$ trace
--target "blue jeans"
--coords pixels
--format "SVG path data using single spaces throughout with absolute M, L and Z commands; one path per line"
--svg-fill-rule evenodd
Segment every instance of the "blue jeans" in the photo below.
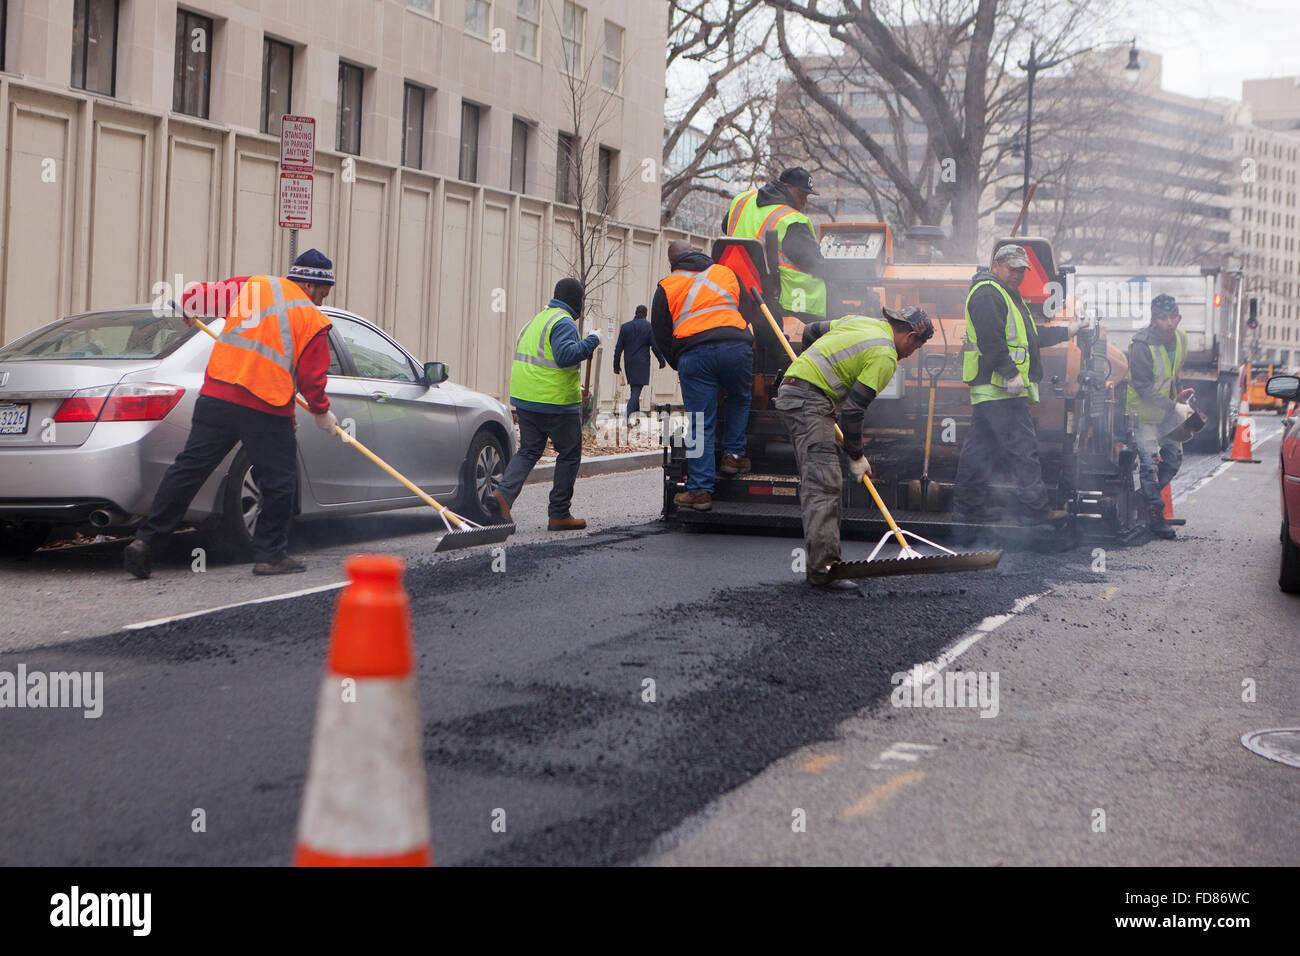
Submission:
M 696 346 L 683 353 L 677 362 L 685 410 L 688 418 L 687 491 L 713 491 L 716 478 L 715 435 L 717 428 L 718 390 L 724 391 L 723 404 L 725 423 L 722 445 L 723 454 L 744 455 L 746 448 L 746 430 L 750 408 L 754 360 L 752 345 L 742 342 L 715 342 Z M 695 431 L 702 424 L 702 436 Z

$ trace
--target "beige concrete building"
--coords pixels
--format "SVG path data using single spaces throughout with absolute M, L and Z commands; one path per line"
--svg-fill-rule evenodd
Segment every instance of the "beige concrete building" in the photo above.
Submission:
M 512 338 L 548 299 L 552 284 L 576 260 L 574 155 L 583 157 L 584 206 L 608 212 L 604 237 L 614 275 L 591 312 L 611 331 L 649 296 L 664 266 L 657 175 L 663 125 L 666 6 L 632 0 L 160 0 L 0 0 L 4 31 L 0 81 L 0 283 L 0 343 L 69 313 L 154 299 L 157 284 L 288 269 L 288 234 L 276 224 L 280 115 L 287 112 L 316 118 L 313 226 L 300 234 L 300 249 L 315 246 L 334 258 L 340 283 L 330 301 L 377 322 L 426 359 L 447 361 L 456 380 L 498 396 L 506 394 Z M 576 74 L 587 106 L 580 122 L 570 106 L 570 74 Z M 655 395 L 670 397 L 674 379 L 662 373 Z M 601 396 L 612 400 L 611 376 L 605 374 Z

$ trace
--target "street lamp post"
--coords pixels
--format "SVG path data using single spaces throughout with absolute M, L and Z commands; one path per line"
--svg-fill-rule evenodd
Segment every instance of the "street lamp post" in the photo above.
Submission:
M 1031 40 L 1028 60 L 1017 63 L 1019 68 L 1027 72 L 1027 107 L 1024 152 L 1024 169 L 1022 189 L 1022 204 L 1026 202 L 1028 197 L 1032 163 L 1032 127 L 1033 93 L 1035 77 L 1039 71 L 1051 68 L 1073 58 L 1105 46 L 1129 45 L 1129 61 L 1125 68 L 1126 71 L 1140 71 L 1139 55 L 1135 37 L 1128 41 L 1110 41 L 1088 47 L 1060 57 L 1044 61 L 1039 59 L 1036 54 L 1036 41 Z M 1026 208 L 1025 215 L 1025 231 L 1027 231 L 1028 213 Z

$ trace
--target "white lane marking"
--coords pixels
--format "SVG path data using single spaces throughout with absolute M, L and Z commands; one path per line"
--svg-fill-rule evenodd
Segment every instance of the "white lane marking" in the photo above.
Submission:
M 323 585 L 281 594 L 263 597 L 207 609 L 189 612 L 152 620 L 125 625 L 123 630 L 138 630 L 245 606 L 278 601 L 306 595 L 334 590 L 344 587 L 347 582 L 339 582 L 331 584 Z
M 912 763 L 919 761 L 921 756 L 937 749 L 935 745 L 920 744 L 900 741 L 893 744 L 883 752 L 869 765 L 869 769 L 890 769 L 881 761 L 890 760 L 897 760 Z
M 1016 600 L 1010 612 L 987 617 L 934 659 L 908 668 L 902 686 L 915 687 L 918 678 L 924 683 L 930 676 L 946 667 L 989 633 L 1021 613 L 1043 596 L 1052 593 L 1050 589 L 1043 592 L 1024 596 Z

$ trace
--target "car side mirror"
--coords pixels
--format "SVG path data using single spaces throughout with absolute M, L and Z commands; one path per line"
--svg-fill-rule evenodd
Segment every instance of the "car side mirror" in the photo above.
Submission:
M 1300 400 L 1300 377 L 1292 375 L 1274 375 L 1268 379 L 1265 388 L 1267 395 L 1290 401 Z
M 424 365 L 424 372 L 426 384 L 430 386 L 434 386 L 440 384 L 448 379 L 448 369 L 446 364 L 442 362 L 426 362 Z

